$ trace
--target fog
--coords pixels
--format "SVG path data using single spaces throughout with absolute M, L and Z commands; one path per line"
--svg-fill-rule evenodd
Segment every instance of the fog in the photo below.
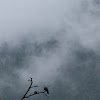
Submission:
M 1 87 L 0 95 L 1 99 L 11 99 L 19 100 L 23 95 L 29 84 L 27 80 L 32 76 L 34 80 L 34 84 L 38 84 L 42 87 L 46 85 L 47 86 L 56 81 L 50 88 L 50 98 L 48 99 L 55 100 L 62 100 L 60 99 L 67 100 L 65 99 L 72 100 L 97 100 L 100 98 L 99 94 L 100 86 L 99 87 L 100 79 L 99 74 L 100 70 L 99 66 L 100 54 L 100 48 L 99 44 L 100 40 L 100 28 L 99 30 L 100 24 L 100 0 L 41 0 L 14 0 L 16 1 L 10 0 L 1 0 L 0 3 L 0 62 L 0 89 Z M 48 98 L 43 95 L 35 96 L 30 98 L 30 100 L 34 99 L 36 100 L 40 99 L 47 100 Z

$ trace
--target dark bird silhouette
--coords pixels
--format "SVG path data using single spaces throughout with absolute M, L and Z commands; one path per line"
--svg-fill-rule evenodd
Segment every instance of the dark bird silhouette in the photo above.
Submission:
M 34 91 L 34 94 L 38 94 L 38 92 L 36 91 Z
M 49 95 L 49 91 L 47 87 L 44 87 L 44 89 Z

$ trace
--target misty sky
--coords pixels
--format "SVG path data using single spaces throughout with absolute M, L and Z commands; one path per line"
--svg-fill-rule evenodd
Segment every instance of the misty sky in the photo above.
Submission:
M 49 100 L 99 100 L 100 98 L 100 45 L 99 47 L 100 39 L 100 0 L 0 0 L 0 98 L 3 100 L 20 100 L 23 95 L 27 89 L 29 85 L 28 78 L 33 77 L 35 85 L 39 85 L 38 91 L 40 91 L 43 87 L 52 84 L 55 80 L 56 82 L 49 88 L 50 92 L 50 99 L 44 95 L 37 95 L 29 98 L 29 100 Z M 32 89 L 31 93 L 35 91 Z

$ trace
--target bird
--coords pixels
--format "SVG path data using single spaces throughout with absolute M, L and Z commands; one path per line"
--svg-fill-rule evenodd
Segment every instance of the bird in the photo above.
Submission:
M 49 91 L 47 87 L 44 87 L 44 89 L 49 95 Z
M 34 94 L 38 94 L 38 92 L 36 91 L 34 91 Z

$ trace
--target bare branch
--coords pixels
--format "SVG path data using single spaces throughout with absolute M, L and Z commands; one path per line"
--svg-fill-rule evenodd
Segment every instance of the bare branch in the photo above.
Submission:
M 28 89 L 24 95 L 21 99 L 22 100 L 26 98 L 28 98 L 34 95 L 41 94 L 45 94 L 43 95 L 50 97 L 44 92 L 48 92 L 44 90 L 40 92 L 35 91 L 34 93 L 27 96 L 27 95 L 31 88 L 38 87 L 40 86 L 34 85 L 36 86 L 32 86 L 33 82 L 32 78 L 30 77 L 31 80 L 27 80 L 31 82 L 31 83 Z
M 49 97 L 47 94 L 46 95 L 44 91 L 44 95 L 48 97 Z
M 22 99 L 26 98 L 27 93 L 28 93 L 32 86 L 33 82 L 32 78 L 30 77 L 31 80 L 28 80 L 32 82 L 31 83 L 28 89 L 24 95 L 21 100 L 24 100 Z
M 35 85 L 37 86 L 33 86 L 30 88 L 38 87 L 40 86 Z
M 26 98 L 28 98 L 34 95 L 41 94 L 43 93 L 44 94 L 47 96 L 49 96 L 44 93 L 47 91 L 44 91 L 40 92 L 34 93 L 30 95 L 25 97 Z

